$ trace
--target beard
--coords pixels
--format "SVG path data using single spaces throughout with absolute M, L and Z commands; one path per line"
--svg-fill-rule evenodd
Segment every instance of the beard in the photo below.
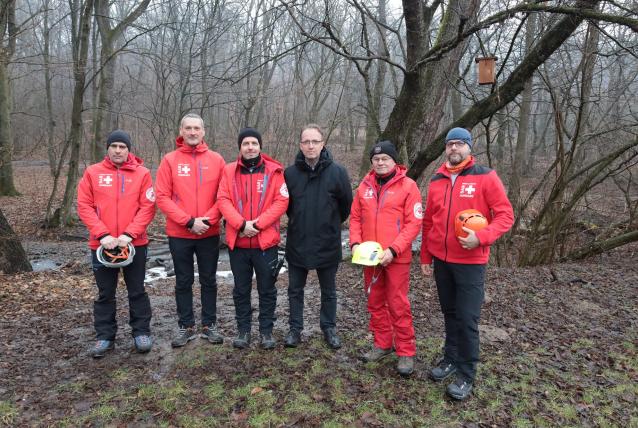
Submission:
M 467 156 L 463 157 L 463 155 L 459 153 L 454 153 L 447 156 L 447 160 L 448 162 L 451 166 L 455 166 L 459 164 L 464 161 Z

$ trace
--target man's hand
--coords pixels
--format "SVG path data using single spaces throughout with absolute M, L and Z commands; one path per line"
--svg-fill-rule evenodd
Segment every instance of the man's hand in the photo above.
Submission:
M 209 220 L 209 217 L 196 217 L 194 222 L 193 225 L 190 230 L 193 233 L 197 235 L 201 235 L 206 232 L 209 228 L 209 226 L 203 222 L 205 221 L 203 220 Z
M 248 222 L 247 220 L 243 231 L 243 234 L 247 237 L 251 238 L 257 235 L 260 231 L 254 227 L 254 225 L 257 221 L 257 219 L 249 221 Z
M 427 264 L 421 264 L 421 271 L 424 276 L 428 277 L 432 275 L 432 272 L 431 265 Z
M 118 246 L 118 239 L 110 235 L 108 235 L 100 239 L 100 244 L 106 249 L 113 249 Z
M 382 254 L 380 259 L 380 263 L 382 266 L 386 266 L 392 262 L 394 258 L 394 257 L 390 249 L 386 249 Z
M 125 247 L 130 243 L 132 242 L 132 238 L 124 233 L 117 238 L 118 240 L 118 246 L 121 247 Z
M 469 235 L 465 238 L 459 237 L 457 238 L 462 248 L 469 250 L 473 249 L 479 246 L 480 242 L 474 230 L 468 228 L 466 227 L 461 228 Z

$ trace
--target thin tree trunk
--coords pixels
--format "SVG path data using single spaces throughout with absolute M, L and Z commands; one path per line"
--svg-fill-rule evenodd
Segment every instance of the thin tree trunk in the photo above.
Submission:
M 523 91 L 519 114 L 519 126 L 514 154 L 514 158 L 512 163 L 509 184 L 508 197 L 513 206 L 515 217 L 520 216 L 521 196 L 521 177 L 526 153 L 532 98 L 533 76 L 526 81 Z M 526 53 L 529 53 L 532 49 L 536 28 L 536 14 L 532 13 L 527 17 L 526 28 L 525 45 Z

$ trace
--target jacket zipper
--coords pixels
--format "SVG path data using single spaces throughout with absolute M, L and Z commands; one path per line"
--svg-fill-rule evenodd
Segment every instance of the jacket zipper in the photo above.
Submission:
M 448 240 L 449 230 L 449 225 L 451 210 L 452 199 L 454 186 L 455 186 L 456 180 L 453 180 L 455 181 L 451 184 L 449 196 L 450 196 L 449 201 L 447 217 L 446 221 L 446 225 L 445 240 L 444 239 L 445 247 L 445 261 L 447 262 L 448 247 L 447 238 Z M 447 190 L 446 188 L 445 196 L 447 197 Z

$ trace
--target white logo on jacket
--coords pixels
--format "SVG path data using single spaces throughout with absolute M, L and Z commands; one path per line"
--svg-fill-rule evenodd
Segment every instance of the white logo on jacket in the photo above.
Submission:
M 263 191 L 264 184 L 263 179 L 258 179 L 256 183 L 256 192 L 258 193 L 262 193 Z
M 373 199 L 374 197 L 374 189 L 370 187 L 366 189 L 363 196 L 364 199 Z
M 178 164 L 177 169 L 177 175 L 180 176 L 186 176 L 184 177 L 190 176 L 190 173 L 191 169 L 189 165 L 190 164 Z
M 281 196 L 282 196 L 285 198 L 289 198 L 289 195 L 286 183 L 283 183 L 281 186 L 279 191 L 280 191 Z
M 112 185 L 113 179 L 112 174 L 99 174 L 98 177 L 98 186 L 103 187 L 112 187 Z
M 476 183 L 464 183 L 461 185 L 459 197 L 473 198 L 475 193 L 477 189 L 476 187 Z
M 149 201 L 154 202 L 155 202 L 155 195 L 153 187 L 149 187 L 146 191 L 146 197 Z
M 414 216 L 418 219 L 423 219 L 423 207 L 421 202 L 416 202 L 413 208 Z

